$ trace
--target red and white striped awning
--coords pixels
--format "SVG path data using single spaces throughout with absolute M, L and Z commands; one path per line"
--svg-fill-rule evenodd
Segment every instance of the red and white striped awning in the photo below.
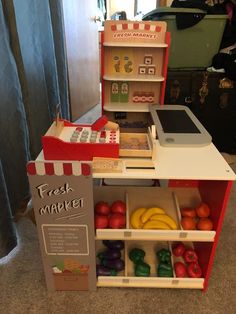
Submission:
M 114 31 L 125 31 L 123 30 L 132 31 L 142 31 L 157 32 L 161 32 L 161 26 L 147 23 L 138 23 L 132 22 L 134 23 L 128 23 L 112 24 L 111 26 L 111 30 Z
M 42 176 L 46 175 L 50 175 L 63 176 L 61 175 L 72 176 L 70 175 L 78 176 L 82 175 L 87 176 L 91 175 L 91 165 L 87 163 L 82 163 L 78 161 L 69 162 L 61 161 L 46 162 L 40 161 L 30 161 L 27 165 L 27 171 L 29 175 L 38 175 Z

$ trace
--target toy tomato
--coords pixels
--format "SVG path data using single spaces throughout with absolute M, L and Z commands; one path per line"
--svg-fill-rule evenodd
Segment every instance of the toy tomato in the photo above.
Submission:
M 189 263 L 193 262 L 197 262 L 198 258 L 198 257 L 196 253 L 193 249 L 186 249 L 183 255 L 183 257 L 185 261 L 185 262 Z
M 196 222 L 194 218 L 190 217 L 183 217 L 181 220 L 181 224 L 184 230 L 195 230 L 196 228 Z
M 183 243 L 181 242 L 179 242 L 175 244 L 172 249 L 173 254 L 177 257 L 181 256 L 183 255 L 185 251 L 185 247 Z
M 213 229 L 213 225 L 212 221 L 208 218 L 200 218 L 197 224 L 197 229 L 202 230 L 209 231 Z
M 200 205 L 196 207 L 196 212 L 198 217 L 203 218 L 207 218 L 210 214 L 210 210 L 209 206 L 205 203 L 201 203 Z
M 182 277 L 182 278 L 186 276 L 186 272 L 187 272 L 185 264 L 181 262 L 175 262 L 174 264 L 174 268 L 176 276 L 177 277 Z
M 192 217 L 192 218 L 196 217 L 196 212 L 195 208 L 194 208 L 184 207 L 186 208 L 182 208 L 180 209 L 181 213 L 181 216 L 184 217 Z
M 187 267 L 187 272 L 189 276 L 189 277 L 196 278 L 200 278 L 202 276 L 202 272 L 201 268 L 197 262 L 194 262 L 190 263 Z

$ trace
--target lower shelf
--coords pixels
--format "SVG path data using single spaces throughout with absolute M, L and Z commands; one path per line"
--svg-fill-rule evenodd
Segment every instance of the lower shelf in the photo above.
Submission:
M 158 278 L 150 277 L 146 278 L 134 277 L 126 277 L 120 276 L 122 277 L 112 276 L 107 277 L 105 276 L 98 276 L 97 283 L 97 287 L 135 287 L 158 288 L 176 288 L 203 289 L 204 285 L 204 278 L 193 278 L 195 279 L 189 278 Z
M 115 276 L 97 276 L 97 287 L 120 287 L 161 288 L 170 288 L 193 289 L 204 289 L 205 271 L 204 261 L 198 250 L 199 262 L 203 271 L 202 277 L 196 278 L 189 277 L 186 272 L 185 277 L 177 277 L 174 268 L 174 263 L 181 261 L 187 266 L 187 262 L 184 262 L 183 258 L 174 256 L 172 250 L 172 246 L 175 242 L 151 241 L 125 241 L 124 249 L 121 252 L 121 259 L 123 259 L 125 263 L 125 268 Z M 146 277 L 142 277 L 136 276 L 134 271 L 135 267 L 134 263 L 129 259 L 129 252 L 134 248 L 138 248 L 144 250 L 145 254 L 144 258 L 144 262 L 150 266 L 150 276 Z M 157 268 L 160 263 L 156 253 L 162 249 L 169 249 L 171 253 L 171 262 L 173 269 L 173 277 L 162 277 L 157 275 Z M 96 241 L 96 246 L 97 252 L 104 251 L 104 246 L 101 241 Z M 186 248 L 195 248 L 194 244 L 189 242 L 183 242 Z M 99 264 L 99 259 L 97 259 L 97 264 Z

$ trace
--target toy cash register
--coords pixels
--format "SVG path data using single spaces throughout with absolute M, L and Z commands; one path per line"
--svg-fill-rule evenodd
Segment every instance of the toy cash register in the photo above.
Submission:
M 42 142 L 44 157 L 47 160 L 91 160 L 95 157 L 100 157 L 119 158 L 119 129 L 110 127 L 110 123 L 104 115 L 91 125 L 74 124 L 62 119 L 56 119 L 47 132 L 42 138 Z

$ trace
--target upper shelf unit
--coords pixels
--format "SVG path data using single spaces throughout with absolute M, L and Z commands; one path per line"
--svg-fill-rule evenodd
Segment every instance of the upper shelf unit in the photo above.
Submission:
M 156 103 L 163 104 L 164 99 L 168 59 L 168 53 L 170 41 L 170 35 L 166 30 L 166 23 L 154 21 L 137 22 L 129 21 L 106 21 L 102 38 L 102 99 L 103 109 L 116 111 L 117 104 L 121 104 L 128 105 L 129 110 L 136 111 L 139 104 L 147 104 Z

